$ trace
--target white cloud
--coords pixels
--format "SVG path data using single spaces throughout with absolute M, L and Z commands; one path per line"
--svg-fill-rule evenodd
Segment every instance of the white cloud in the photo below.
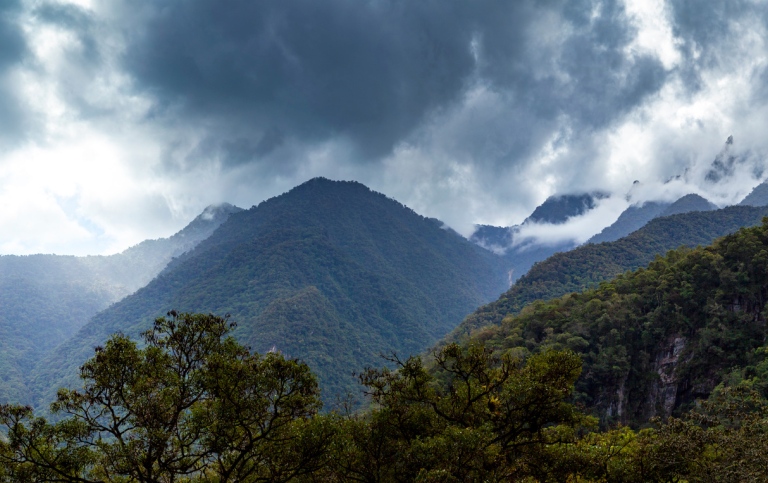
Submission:
M 555 246 L 569 241 L 581 245 L 594 235 L 617 220 L 619 216 L 629 205 L 626 199 L 620 196 L 613 196 L 608 198 L 597 200 L 595 207 L 581 215 L 570 218 L 564 223 L 560 224 L 538 223 L 525 223 L 515 230 L 513 246 L 523 246 L 532 243 Z
M 626 49 L 627 56 L 650 53 L 661 61 L 665 69 L 671 69 L 677 66 L 683 58 L 679 50 L 681 42 L 674 36 L 671 21 L 671 14 L 666 0 L 625 0 L 624 3 L 627 14 L 632 20 L 633 25 L 637 28 L 637 34 L 634 40 Z

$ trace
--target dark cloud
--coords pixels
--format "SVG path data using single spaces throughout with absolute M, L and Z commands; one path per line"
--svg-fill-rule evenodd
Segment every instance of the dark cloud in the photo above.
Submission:
M 680 44 L 679 49 L 685 60 L 679 68 L 681 77 L 691 92 L 697 92 L 702 86 L 701 73 L 707 70 L 721 68 L 723 64 L 728 65 L 729 58 L 743 52 L 742 34 L 751 28 L 744 20 L 757 20 L 766 25 L 768 21 L 768 11 L 762 3 L 748 0 L 674 0 L 670 2 L 671 7 L 673 32 Z
M 19 65 L 24 59 L 28 52 L 26 43 L 18 21 L 21 9 L 20 2 L 15 0 L 0 1 L 0 145 L 5 147 L 19 142 L 24 135 L 28 120 L 23 108 L 19 103 L 14 86 L 7 76 L 9 70 Z
M 0 71 L 1 71 L 18 62 L 26 52 L 27 47 L 18 22 L 20 11 L 20 2 L 16 0 L 7 0 L 0 3 Z
M 580 130 L 605 126 L 658 90 L 666 77 L 660 62 L 650 57 L 627 57 L 624 49 L 635 35 L 619 2 L 567 1 L 432 1 L 283 0 L 198 0 L 145 3 L 140 9 L 133 1 L 124 10 L 139 12 L 126 30 L 127 50 L 123 62 L 139 90 L 152 94 L 158 103 L 155 115 L 179 122 L 202 122 L 235 164 L 264 155 L 288 138 L 311 142 L 339 137 L 352 141 L 362 160 L 378 159 L 411 134 L 429 116 L 456 105 L 473 85 L 484 84 L 500 93 L 518 117 L 517 133 L 536 132 L 535 123 L 547 125 L 565 115 Z M 541 136 L 520 135 L 518 142 L 503 151 L 523 155 Z M 531 25 L 537 22 L 565 41 L 549 48 Z M 548 26 L 542 18 L 552 13 L 564 24 Z
M 334 2 L 298 1 L 294 2 L 235 0 L 225 2 L 205 0 L 192 2 L 169 2 L 154 10 L 138 36 L 132 38 L 125 62 L 140 87 L 156 94 L 161 103 L 180 106 L 183 113 L 255 127 L 265 132 L 282 131 L 310 140 L 342 135 L 350 136 L 373 155 L 384 153 L 419 122 L 425 112 L 456 97 L 474 65 L 469 48 L 470 33 L 450 7 L 441 9 L 438 2 L 365 2 L 338 0 Z

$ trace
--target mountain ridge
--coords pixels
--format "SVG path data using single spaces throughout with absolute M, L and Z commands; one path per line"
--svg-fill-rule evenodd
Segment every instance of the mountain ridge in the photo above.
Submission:
M 480 308 L 468 316 L 448 337 L 449 341 L 464 337 L 473 331 L 487 325 L 498 325 L 506 315 L 518 313 L 526 305 L 536 300 L 544 300 L 583 290 L 627 271 L 639 268 L 651 262 L 655 256 L 663 254 L 682 245 L 693 246 L 709 244 L 717 238 L 734 232 L 743 227 L 758 225 L 768 213 L 768 207 L 733 206 L 711 211 L 697 211 L 653 219 L 642 228 L 617 241 L 583 245 L 568 252 L 561 252 L 537 263 L 506 292 L 497 300 Z
M 27 403 L 33 398 L 30 377 L 33 366 L 55 347 L 72 336 L 90 317 L 144 285 L 161 271 L 172 258 L 191 248 L 214 231 L 229 215 L 240 209 L 228 204 L 208 208 L 179 232 L 168 238 L 144 241 L 117 254 L 107 256 L 17 255 L 0 255 L 0 305 L 4 309 L 0 314 L 0 382 L 0 402 L 14 401 Z
M 453 328 L 467 312 L 498 295 L 507 285 L 501 258 L 473 244 L 451 230 L 445 230 L 441 222 L 421 216 L 401 204 L 358 183 L 313 179 L 291 190 L 229 217 L 212 236 L 170 263 L 158 277 L 132 295 L 95 316 L 75 337 L 58 348 L 35 371 L 36 396 L 48 401 L 55 387 L 72 384 L 76 367 L 109 335 L 117 330 L 133 336 L 150 325 L 153 318 L 168 311 L 229 313 L 238 326 L 234 336 L 261 353 L 273 348 L 307 361 L 317 372 L 325 391 L 326 404 L 356 387 L 350 372 L 363 370 L 366 365 L 380 365 L 380 353 L 419 353 Z M 324 334 L 318 341 L 307 336 L 312 330 Z

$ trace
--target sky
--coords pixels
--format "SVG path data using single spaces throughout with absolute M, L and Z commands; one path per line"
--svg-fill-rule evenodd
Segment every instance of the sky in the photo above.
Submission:
M 316 176 L 359 181 L 468 236 L 475 222 L 505 226 L 519 223 L 549 196 L 599 190 L 610 194 L 594 213 L 572 224 L 582 240 L 613 221 L 628 204 L 698 193 L 720 206 L 734 204 L 764 179 L 768 137 L 768 2 L 761 0 L 562 0 L 1 0 L 0 5 L 0 254 L 109 254 L 146 239 L 172 235 L 210 204 L 228 202 L 247 208 Z

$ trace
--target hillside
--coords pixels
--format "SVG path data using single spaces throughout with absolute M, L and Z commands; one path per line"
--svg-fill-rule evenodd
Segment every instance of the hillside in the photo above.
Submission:
M 238 326 L 233 335 L 259 353 L 274 350 L 305 360 L 318 375 L 328 403 L 356 388 L 352 372 L 381 364 L 380 353 L 417 354 L 446 334 L 472 309 L 498 296 L 507 286 L 501 258 L 445 229 L 440 221 L 421 217 L 408 208 L 357 183 L 314 179 L 280 196 L 232 216 L 214 234 L 191 251 L 173 261 L 163 273 L 145 287 L 96 316 L 71 339 L 57 349 L 35 370 L 37 395 L 48 401 L 56 387 L 73 381 L 78 366 L 92 354 L 93 348 L 117 330 L 133 336 L 147 328 L 154 318 L 169 311 L 229 313 Z
M 502 255 L 506 262 L 509 284 L 513 283 L 523 275 L 536 263 L 558 252 L 570 250 L 576 246 L 574 240 L 563 240 L 556 242 L 541 242 L 535 238 L 527 239 L 520 236 L 521 228 L 529 224 L 541 224 L 556 225 L 565 223 L 571 218 L 582 215 L 595 208 L 597 201 L 608 196 L 604 193 L 598 192 L 591 193 L 551 196 L 536 208 L 532 214 L 524 220 L 522 224 L 509 227 L 500 227 L 488 225 L 477 225 L 469 240 L 482 247 Z
M 624 211 L 614 223 L 604 229 L 599 233 L 590 238 L 586 243 L 598 243 L 614 241 L 624 237 L 641 228 L 653 219 L 662 216 L 668 216 L 696 211 L 711 211 L 718 207 L 697 194 L 690 194 L 680 198 L 672 203 L 656 201 L 651 201 L 631 206 Z
M 668 216 L 698 211 L 707 211 L 716 210 L 717 206 L 707 200 L 699 195 L 693 194 L 688 194 L 677 200 L 666 208 L 659 216 Z
M 766 352 L 762 349 L 766 336 L 765 306 L 768 301 L 768 224 L 767 220 L 763 225 L 744 229 L 718 240 L 711 247 L 682 248 L 655 259 L 647 268 L 624 274 L 594 289 L 528 305 L 519 315 L 506 317 L 502 323 L 476 332 L 470 340 L 481 340 L 497 350 L 510 350 L 523 356 L 550 348 L 574 350 L 582 358 L 584 365 L 582 375 L 576 384 L 577 400 L 593 410 L 604 423 L 643 424 L 653 416 L 666 417 L 691 407 L 696 399 L 708 397 L 717 384 L 737 373 L 753 379 L 755 389 L 765 387 Z
M 765 181 L 757 186 L 739 203 L 740 205 L 755 206 L 764 206 L 768 205 L 768 185 Z
M 612 242 L 584 245 L 568 252 L 558 253 L 536 265 L 496 301 L 480 308 L 468 316 L 448 339 L 453 340 L 464 336 L 473 330 L 491 324 L 499 324 L 506 315 L 517 313 L 526 305 L 536 300 L 543 300 L 592 287 L 627 271 L 637 269 L 650 263 L 656 256 L 683 245 L 691 247 L 709 244 L 715 239 L 735 231 L 742 227 L 758 225 L 764 216 L 768 216 L 768 207 L 732 206 L 720 210 L 701 212 L 693 212 L 654 219 L 641 229 L 622 239 Z
M 172 258 L 185 252 L 207 237 L 231 214 L 240 209 L 229 205 L 209 207 L 181 231 L 169 238 L 145 241 L 116 255 L 79 257 L 52 255 L 0 256 L 0 333 L 0 402 L 31 402 L 31 396 L 28 390 L 30 373 L 35 364 L 56 346 L 70 337 L 95 314 L 144 285 L 159 273 Z
M 586 243 L 598 243 L 614 241 L 624 237 L 641 228 L 653 219 L 659 217 L 671 204 L 663 202 L 646 202 L 639 205 L 633 205 L 626 209 L 613 224 L 605 228 L 599 233 L 590 238 Z

